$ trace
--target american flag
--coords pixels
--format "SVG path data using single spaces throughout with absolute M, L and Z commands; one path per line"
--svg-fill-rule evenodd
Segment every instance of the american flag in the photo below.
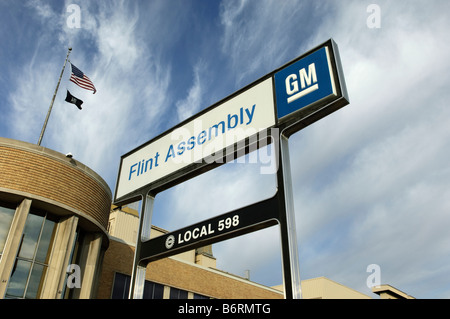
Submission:
M 92 82 L 84 73 L 71 63 L 72 71 L 71 75 L 70 80 L 79 86 L 85 89 L 95 91 L 92 93 L 96 94 L 96 89 L 93 83 Z

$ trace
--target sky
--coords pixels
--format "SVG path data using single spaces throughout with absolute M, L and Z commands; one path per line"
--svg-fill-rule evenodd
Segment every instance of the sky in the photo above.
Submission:
M 66 67 L 41 145 L 65 154 L 69 152 L 100 175 L 114 192 L 121 156 L 331 38 L 338 44 L 350 101 L 349 105 L 291 136 L 289 142 L 300 272 L 301 280 L 323 276 L 375 298 L 367 282 L 375 278 L 417 298 L 450 298 L 450 131 L 448 106 L 450 78 L 449 1 L 385 1 L 217 0 L 88 1 L 0 0 L 0 38 L 2 45 L 0 52 L 0 136 L 36 144 L 69 48 L 73 48 L 69 59 L 95 83 L 97 93 L 82 89 L 69 81 L 71 67 Z M 227 164 L 156 195 L 152 223 L 171 231 L 269 197 L 276 191 L 275 174 L 260 174 L 261 162 Z M 273 227 L 215 244 L 213 250 L 219 269 L 241 276 L 249 269 L 251 280 L 269 286 L 282 284 L 282 275 L 279 227 Z M 64 101 L 67 90 L 84 101 L 82 110 Z M 270 153 L 270 147 L 259 151 Z

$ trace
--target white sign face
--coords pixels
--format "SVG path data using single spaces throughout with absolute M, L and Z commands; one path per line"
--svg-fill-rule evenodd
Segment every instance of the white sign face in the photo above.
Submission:
M 116 190 L 116 199 L 121 198 L 139 189 L 194 163 L 200 163 L 206 158 L 213 154 L 223 152 L 227 147 L 231 146 L 275 125 L 275 110 L 274 106 L 272 78 L 269 78 L 190 121 L 178 128 L 130 154 L 122 159 Z

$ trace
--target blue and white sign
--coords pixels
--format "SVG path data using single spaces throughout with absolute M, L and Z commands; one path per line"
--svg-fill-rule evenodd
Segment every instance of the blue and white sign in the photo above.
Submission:
M 338 52 L 335 42 L 331 39 L 325 43 L 284 66 L 272 72 L 229 97 L 212 106 L 125 155 L 121 159 L 115 194 L 115 204 L 119 206 L 141 197 L 142 201 L 139 224 L 140 234 L 137 238 L 130 290 L 130 298 L 142 298 L 146 265 L 151 261 L 170 256 L 277 224 L 280 224 L 285 295 L 286 299 L 301 297 L 297 242 L 295 231 L 295 218 L 288 151 L 288 143 L 278 143 L 274 151 L 277 157 L 277 192 L 270 198 L 149 240 L 143 240 L 147 235 L 144 226 L 151 223 L 154 196 L 160 191 L 203 173 L 212 166 L 214 159 L 220 160 L 229 154 L 236 155 L 242 150 L 247 151 L 255 144 L 264 145 L 258 142 L 261 135 L 266 139 L 270 129 L 270 137 L 275 141 L 287 141 L 290 135 L 324 117 L 349 103 Z
M 330 40 L 277 70 L 270 73 L 238 92 L 216 104 L 123 156 L 121 160 L 115 195 L 115 202 L 126 199 L 151 186 L 181 177 L 191 168 L 201 172 L 196 164 L 211 164 L 215 156 L 235 151 L 234 145 L 241 146 L 271 128 L 281 129 L 286 136 L 348 104 L 348 99 L 336 43 Z M 301 121 L 310 115 L 308 121 Z
M 337 96 L 335 80 L 331 63 L 329 49 L 327 46 L 322 48 L 288 66 L 275 74 L 275 88 L 277 111 L 277 117 L 280 119 L 299 110 L 328 98 Z
M 166 133 L 122 157 L 116 191 L 116 198 L 124 197 L 145 186 L 160 180 L 194 163 L 200 163 L 213 154 L 224 154 L 227 148 L 243 141 L 273 126 L 275 122 L 272 79 L 268 78 L 230 99 L 212 108 L 207 112 L 199 115 L 191 120 L 187 120 L 184 124 Z

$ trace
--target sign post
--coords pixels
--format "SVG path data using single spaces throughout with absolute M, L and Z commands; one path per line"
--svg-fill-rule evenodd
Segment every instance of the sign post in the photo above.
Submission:
M 130 287 L 129 294 L 129 299 L 142 299 L 143 297 L 145 279 L 146 269 L 147 264 L 140 262 L 139 257 L 141 253 L 142 242 L 146 241 L 150 239 L 151 221 L 153 210 L 154 197 L 152 197 L 148 194 L 143 194 L 141 202 L 141 207 L 139 216 L 139 228 L 137 234 L 137 239 L 135 249 L 133 265 L 131 277 Z
M 300 275 L 289 151 L 289 137 L 294 133 L 319 120 L 349 103 L 337 46 L 331 39 L 326 42 L 190 118 L 134 150 L 122 156 L 115 193 L 115 205 L 119 206 L 141 199 L 140 219 L 133 266 L 129 297 L 139 299 L 143 297 L 146 268 L 149 262 L 279 224 L 280 228 L 285 299 L 301 299 Z M 273 197 L 172 232 L 150 239 L 151 220 L 154 200 L 158 193 L 259 148 L 273 143 L 277 159 L 277 192 Z
M 279 153 L 280 165 L 277 172 L 278 191 L 281 198 L 279 201 L 280 209 L 279 220 L 281 236 L 282 259 L 285 299 L 300 299 L 301 295 L 300 274 L 297 241 L 294 205 L 290 165 L 289 149 L 288 138 L 281 133 L 279 137 L 280 139 Z

